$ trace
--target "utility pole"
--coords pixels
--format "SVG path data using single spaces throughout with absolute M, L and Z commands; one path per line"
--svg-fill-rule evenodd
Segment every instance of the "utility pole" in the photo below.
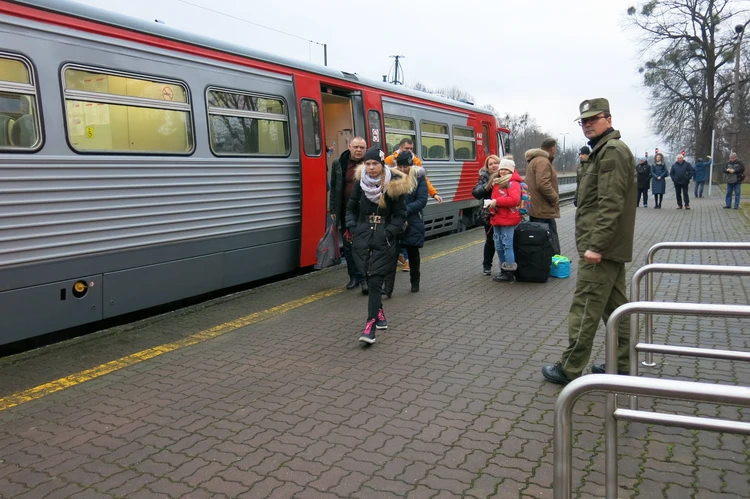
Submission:
M 400 77 L 399 72 L 400 67 L 399 60 L 401 58 L 406 58 L 402 55 L 392 55 L 388 57 L 395 58 L 394 68 L 395 66 L 394 73 L 394 78 L 390 83 L 397 85 L 403 85 L 403 73 Z
M 740 109 L 739 100 L 740 94 L 739 76 L 740 70 L 740 60 L 741 44 L 744 32 L 744 25 L 738 25 L 733 29 L 735 29 L 737 41 L 735 57 L 734 82 L 733 123 L 733 134 L 731 150 L 732 152 L 736 152 L 738 144 L 738 140 L 740 123 L 739 119 Z
M 562 171 L 563 175 L 565 173 L 566 159 L 566 152 L 567 154 L 566 147 L 566 135 L 570 133 L 568 132 L 558 134 L 563 136 L 563 150 L 562 159 L 563 157 L 562 166 Z

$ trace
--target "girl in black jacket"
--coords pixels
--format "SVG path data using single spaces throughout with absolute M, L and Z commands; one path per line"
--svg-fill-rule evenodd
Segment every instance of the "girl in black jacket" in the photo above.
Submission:
M 411 178 L 395 169 L 385 167 L 383 152 L 376 147 L 368 149 L 363 159 L 364 165 L 359 166 L 355 175 L 355 184 L 346 209 L 346 237 L 351 240 L 353 260 L 357 269 L 367 280 L 369 289 L 368 300 L 368 315 L 364 331 L 358 340 L 365 344 L 375 343 L 375 329 L 387 329 L 387 323 L 382 307 L 382 291 L 385 276 L 396 269 L 398 251 L 397 236 L 401 231 L 406 220 L 405 194 L 411 190 Z
M 484 167 L 479 170 L 479 181 L 471 193 L 475 198 L 480 200 L 491 199 L 492 187 L 489 183 L 490 174 L 497 172 L 502 158 L 495 155 L 490 155 L 486 158 Z M 494 233 L 488 219 L 484 227 L 486 236 L 484 247 L 483 266 L 483 275 L 488 276 L 492 276 L 492 263 L 495 252 L 494 239 Z

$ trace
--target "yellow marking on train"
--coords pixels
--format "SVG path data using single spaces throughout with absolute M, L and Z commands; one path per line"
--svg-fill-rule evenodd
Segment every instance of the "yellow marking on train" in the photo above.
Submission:
M 224 323 L 174 342 L 147 349 L 77 373 L 29 389 L 0 399 L 0 412 L 5 410 L 43 397 L 136 364 L 173 351 L 207 341 L 245 326 L 266 320 L 307 304 L 338 294 L 343 291 L 337 289 L 324 291 L 259 312 L 254 313 L 238 319 Z M 434 260 L 483 243 L 485 239 L 481 239 L 423 258 L 422 262 Z
M 262 311 L 251 314 L 197 333 L 177 341 L 141 351 L 133 354 L 53 381 L 0 399 L 0 411 L 41 398 L 45 396 L 145 361 L 150 359 L 179 349 L 197 344 L 249 325 L 269 319 L 310 303 L 341 293 L 343 290 L 327 290 Z

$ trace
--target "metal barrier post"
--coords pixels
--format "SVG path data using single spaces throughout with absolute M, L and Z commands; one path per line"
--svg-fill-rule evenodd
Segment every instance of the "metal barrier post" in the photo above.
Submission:
M 662 242 L 654 245 L 648 250 L 646 258 L 646 265 L 653 264 L 656 253 L 661 250 L 668 249 L 692 249 L 701 250 L 705 249 L 726 250 L 750 250 L 750 243 L 742 242 Z M 653 333 L 653 324 L 651 316 L 646 316 L 646 322 L 645 341 L 651 344 Z M 653 276 L 649 274 L 647 278 L 646 292 L 645 297 L 646 301 L 653 301 Z M 643 363 L 644 366 L 654 366 L 652 353 L 647 353 L 645 361 Z M 638 320 L 637 315 L 634 320 Z
M 631 279 L 630 302 L 639 302 L 640 283 L 644 273 L 650 283 L 653 279 L 653 273 L 701 274 L 722 275 L 750 276 L 750 266 L 731 266 L 684 264 L 649 264 L 638 269 Z M 647 315 L 646 320 L 646 332 L 644 336 L 644 342 L 648 344 L 653 343 L 652 315 Z M 636 313 L 631 320 L 631 338 L 637 333 L 639 328 L 638 316 Z M 646 359 L 643 363 L 644 366 L 654 366 L 653 357 L 653 352 L 646 350 Z M 653 302 L 653 293 L 649 294 L 651 287 L 647 285 L 645 302 Z M 631 374 L 637 375 L 637 356 L 635 363 L 631 358 Z M 634 371 L 632 365 L 636 366 Z
M 617 374 L 617 327 L 622 318 L 636 313 L 699 316 L 736 317 L 750 317 L 750 305 L 704 304 L 654 302 L 633 302 L 618 307 L 611 315 L 606 325 L 605 360 L 606 374 Z M 676 353 L 680 355 L 706 357 L 712 358 L 750 360 L 750 353 L 708 349 L 697 349 L 689 347 L 663 346 L 649 345 L 652 351 L 664 353 Z M 630 355 L 631 377 L 636 377 L 638 368 L 637 353 L 639 347 L 638 340 L 638 329 L 633 329 L 631 320 L 630 343 Z M 614 394 L 607 396 L 607 407 L 611 406 L 614 411 L 615 401 Z M 631 397 L 630 405 L 632 410 L 637 408 L 637 397 Z
M 572 412 L 575 402 L 584 394 L 595 391 L 604 391 L 613 397 L 615 392 L 630 395 L 642 395 L 646 396 L 750 407 L 750 388 L 684 381 L 629 377 L 605 374 L 579 377 L 563 388 L 556 401 L 554 415 L 553 466 L 554 472 L 553 499 L 570 499 L 572 495 Z M 607 468 L 605 477 L 606 485 L 606 499 L 616 499 L 618 490 L 617 461 L 617 420 L 633 421 L 715 431 L 722 431 L 750 435 L 750 423 L 688 416 L 678 416 L 649 412 L 614 409 L 611 418 L 605 418 L 605 426 L 615 427 L 613 433 L 605 428 L 606 433 L 605 448 L 607 453 L 615 456 L 614 468 Z

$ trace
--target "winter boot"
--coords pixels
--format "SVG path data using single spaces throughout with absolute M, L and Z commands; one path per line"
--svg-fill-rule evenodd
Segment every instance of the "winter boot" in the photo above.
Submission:
M 501 274 L 495 280 L 502 282 L 516 283 L 515 272 L 517 268 L 517 264 L 504 262 L 501 266 Z

